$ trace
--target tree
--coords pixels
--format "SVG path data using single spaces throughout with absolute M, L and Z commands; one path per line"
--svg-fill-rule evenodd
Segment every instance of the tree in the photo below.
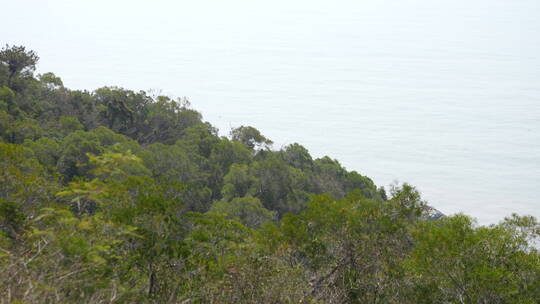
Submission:
M 337 200 L 328 195 L 319 196 L 310 201 L 307 209 L 296 215 L 288 214 L 283 217 L 277 229 L 269 229 L 265 231 L 264 242 L 271 245 L 278 252 L 287 252 L 285 257 L 293 267 L 303 267 L 309 281 L 305 283 L 310 289 L 305 293 L 323 303 L 401 303 L 403 299 L 399 297 L 401 286 L 401 270 L 400 263 L 406 256 L 411 245 L 408 236 L 408 219 L 400 215 L 409 212 L 396 212 L 396 204 L 380 203 L 365 198 L 358 190 L 342 199 Z
M 260 200 L 249 195 L 239 198 L 238 197 L 234 198 L 230 201 L 218 201 L 213 204 L 209 211 L 212 212 L 221 213 L 226 215 L 230 218 L 235 218 L 241 221 L 246 226 L 255 228 L 266 222 L 272 221 L 275 217 L 274 213 L 263 207 Z
M 281 150 L 281 154 L 285 162 L 287 162 L 291 166 L 303 170 L 313 170 L 313 160 L 307 149 L 298 143 L 294 143 L 287 146 Z
M 15 204 L 16 208 L 28 218 L 35 216 L 42 204 L 53 200 L 55 191 L 58 189 L 54 175 L 49 174 L 45 169 L 32 155 L 31 151 L 27 151 L 23 146 L 19 145 L 0 143 L 0 199 L 6 202 Z
M 100 154 L 104 149 L 96 135 L 90 132 L 76 131 L 65 137 L 61 143 L 62 151 L 61 149 L 56 168 L 63 175 L 66 181 L 70 181 L 77 176 L 83 176 L 88 172 L 86 167 L 88 160 L 87 153 Z
M 105 153 L 99 156 L 88 155 L 91 168 L 90 173 L 94 178 L 90 180 L 79 180 L 70 183 L 63 191 L 59 192 L 57 196 L 67 199 L 73 203 L 72 209 L 79 215 L 102 215 L 107 219 L 119 226 L 132 226 L 136 234 L 129 238 L 129 254 L 118 267 L 126 273 L 125 280 L 134 285 L 139 286 L 140 295 L 160 303 L 160 298 L 167 298 L 176 293 L 176 286 L 172 280 L 173 274 L 180 271 L 181 264 L 179 260 L 182 253 L 180 240 L 184 237 L 185 228 L 181 223 L 184 206 L 180 201 L 172 200 L 167 196 L 167 192 L 161 184 L 157 183 L 149 176 L 150 172 L 142 163 L 141 159 L 130 153 Z M 136 269 L 137 276 L 131 276 L 130 269 Z
M 38 75 L 40 81 L 48 87 L 48 88 L 53 89 L 58 89 L 63 87 L 63 83 L 60 77 L 57 77 L 54 73 L 50 72 L 48 72 L 41 75 Z
M 147 144 L 156 142 L 160 142 L 166 144 L 173 144 L 188 133 L 188 128 L 193 127 L 192 132 L 196 129 L 195 133 L 203 134 L 199 132 L 214 134 L 214 129 L 208 124 L 201 123 L 201 114 L 194 110 L 188 108 L 189 103 L 185 100 L 177 100 L 175 101 L 165 97 L 158 97 L 157 99 L 147 104 L 141 112 L 142 116 L 137 123 L 138 134 L 136 139 L 142 144 Z
M 13 113 L 16 107 L 16 105 L 14 101 L 15 97 L 15 95 L 13 91 L 7 87 L 6 86 L 2 86 L 1 88 L 0 86 L 0 109 L 9 113 Z
M 38 55 L 32 50 L 28 51 L 26 49 L 24 46 L 12 46 L 6 45 L 0 52 L 0 64 L 6 65 L 9 71 L 8 78 L 8 86 L 12 88 L 13 81 L 16 77 L 25 76 L 31 76 L 39 59 Z
M 60 118 L 53 127 L 54 129 L 54 135 L 64 137 L 75 131 L 83 131 L 84 129 L 82 125 L 76 117 L 66 116 L 61 116 Z M 50 136 L 53 137 L 55 136 Z
M 196 226 L 185 239 L 187 252 L 186 261 L 187 271 L 181 281 L 186 286 L 184 295 L 186 303 L 316 303 L 306 300 L 305 293 L 307 286 L 302 269 L 292 267 L 278 256 L 269 251 L 262 245 L 257 242 L 253 242 L 253 238 L 258 236 L 253 229 L 247 229 L 235 220 L 227 219 L 222 214 L 210 213 L 202 215 L 192 215 L 190 221 Z
M 457 215 L 434 221 L 421 221 L 413 233 L 414 248 L 405 263 L 410 275 L 410 282 L 411 303 L 535 303 L 540 297 L 540 256 L 537 249 L 528 244 L 527 237 L 538 236 L 539 226 L 537 222 L 515 217 L 500 224 L 487 227 L 478 227 L 471 218 L 463 215 Z
M 57 139 L 46 137 L 42 137 L 35 141 L 29 140 L 25 140 L 24 146 L 29 148 L 33 153 L 35 157 L 39 162 L 42 165 L 51 171 L 55 171 L 56 166 L 60 155 L 61 148 Z
M 229 200 L 236 197 L 243 197 L 249 194 L 253 194 L 256 192 L 255 185 L 257 182 L 257 178 L 251 175 L 249 171 L 249 166 L 242 164 L 232 164 L 229 171 L 224 177 L 223 180 L 224 185 L 222 191 L 222 195 L 225 200 Z
M 237 141 L 242 143 L 252 150 L 256 148 L 256 147 L 260 149 L 263 148 L 267 149 L 271 146 L 273 142 L 262 135 L 259 130 L 255 129 L 254 127 L 248 126 L 241 126 L 231 130 L 230 134 L 233 141 Z
M 315 172 L 314 180 L 318 193 L 329 193 L 337 197 L 343 197 L 346 193 L 343 186 L 344 180 L 346 177 L 347 172 L 341 165 L 338 161 L 327 156 L 315 160 L 314 165 L 314 174 Z
M 126 132 L 134 125 L 135 113 L 130 104 L 130 100 L 133 95 L 132 92 L 116 88 L 112 88 L 104 87 L 96 90 L 95 95 L 102 105 L 104 105 L 106 109 L 104 112 L 105 120 L 108 128 L 120 132 Z
M 250 193 L 261 200 L 265 208 L 277 212 L 280 217 L 287 212 L 297 213 L 306 206 L 307 196 L 305 192 L 306 188 L 306 181 L 301 171 L 289 166 L 281 159 L 277 157 L 269 157 L 260 161 L 254 162 L 250 168 L 250 175 L 255 177 L 251 192 Z

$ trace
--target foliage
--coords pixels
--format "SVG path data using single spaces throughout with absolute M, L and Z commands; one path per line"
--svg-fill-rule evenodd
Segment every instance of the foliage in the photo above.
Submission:
M 11 87 L 15 85 L 14 81 L 22 78 L 31 76 L 39 59 L 38 55 L 33 51 L 27 51 L 24 46 L 12 46 L 6 45 L 0 52 L 0 64 L 6 66 L 9 72 L 7 84 Z
M 534 217 L 512 215 L 496 225 L 480 226 L 463 214 L 432 220 L 432 210 L 413 186 L 407 184 L 391 186 L 389 193 L 359 172 L 347 170 L 336 160 L 326 156 L 315 160 L 304 146 L 294 143 L 277 151 L 271 149 L 272 142 L 253 127 L 243 126 L 232 130 L 230 138 L 218 136 L 218 130 L 201 118 L 201 114 L 191 108 L 188 101 L 107 86 L 94 91 L 74 91 L 64 87 L 61 78 L 47 72 L 35 78 L 33 74 L 38 58 L 34 52 L 18 46 L 6 46 L 0 53 L 0 274 L 0 303 L 533 303 L 537 303 L 540 296 L 540 255 L 538 248 L 540 225 Z
M 257 147 L 263 148 L 267 148 L 272 145 L 272 141 L 263 136 L 258 130 L 250 126 L 240 126 L 240 127 L 233 129 L 230 133 L 232 140 L 240 142 L 246 145 L 249 149 L 253 149 Z
M 239 219 L 243 224 L 249 227 L 257 227 L 266 222 L 272 221 L 275 216 L 272 212 L 262 206 L 260 200 L 249 195 L 240 198 L 236 197 L 230 201 L 219 201 L 214 203 L 210 209 L 211 212 L 221 213 L 226 215 L 231 218 Z
M 515 226 L 508 221 L 489 227 L 476 227 L 469 217 L 462 215 L 452 217 L 439 220 L 441 221 L 421 223 L 413 232 L 415 246 L 406 263 L 414 279 L 411 283 L 413 297 L 419 303 L 427 303 L 426 299 L 434 299 L 438 302 L 461 303 L 533 303 L 533 299 L 538 299 L 540 295 L 540 257 L 536 248 L 529 247 L 526 240 L 527 234 L 516 233 Z M 515 216 L 514 220 L 522 220 Z

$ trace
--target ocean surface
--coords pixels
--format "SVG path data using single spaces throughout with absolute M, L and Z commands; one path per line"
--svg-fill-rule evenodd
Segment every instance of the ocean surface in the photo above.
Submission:
M 37 72 L 53 71 L 62 78 L 66 86 L 77 89 L 94 89 L 108 84 L 189 98 L 193 106 L 225 136 L 233 126 L 252 125 L 274 141 L 276 149 L 293 142 L 301 143 L 316 157 L 328 155 L 339 160 L 346 168 L 371 177 L 379 186 L 404 181 L 416 186 L 432 206 L 447 214 L 462 212 L 473 216 L 482 224 L 495 223 L 513 212 L 540 216 L 540 0 L 448 0 L 262 1 L 163 1 L 107 1 L 29 0 L 25 1 L 1 1 L 4 13 L 0 25 L 0 43 L 23 44 L 39 53 L 41 61 Z

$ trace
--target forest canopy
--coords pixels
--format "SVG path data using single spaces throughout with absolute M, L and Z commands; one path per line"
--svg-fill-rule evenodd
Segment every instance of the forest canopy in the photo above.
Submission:
M 375 185 L 371 179 L 355 171 L 349 171 L 332 157 L 313 158 L 305 147 L 295 142 L 275 151 L 271 141 L 253 126 L 241 126 L 230 131 L 230 137 L 223 136 L 184 100 L 114 87 L 105 87 L 92 91 L 69 90 L 54 73 L 34 75 L 39 56 L 22 46 L 6 46 L 0 52 L 0 303 L 537 303 L 540 298 L 540 257 L 537 240 L 540 235 L 540 225 L 534 217 L 512 215 L 491 226 L 480 226 L 471 218 L 463 214 L 443 216 L 427 205 L 416 188 L 408 184 L 396 185 L 388 191 Z

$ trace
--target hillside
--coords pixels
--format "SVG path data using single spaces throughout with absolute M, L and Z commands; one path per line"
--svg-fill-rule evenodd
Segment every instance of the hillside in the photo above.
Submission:
M 415 188 L 407 184 L 395 185 L 388 193 L 369 178 L 355 171 L 348 171 L 336 160 L 328 156 L 314 159 L 302 144 L 294 143 L 277 150 L 272 148 L 272 142 L 254 127 L 244 126 L 231 130 L 229 137 L 222 137 L 187 101 L 114 87 L 104 87 L 91 92 L 64 88 L 61 78 L 52 73 L 33 75 L 39 59 L 36 53 L 23 47 L 7 46 L 0 51 L 0 273 L 0 303 L 17 303 L 535 303 L 540 297 L 540 255 L 533 242 L 540 234 L 540 226 L 534 217 L 512 215 L 497 225 L 482 228 L 466 215 L 444 217 L 425 202 Z

